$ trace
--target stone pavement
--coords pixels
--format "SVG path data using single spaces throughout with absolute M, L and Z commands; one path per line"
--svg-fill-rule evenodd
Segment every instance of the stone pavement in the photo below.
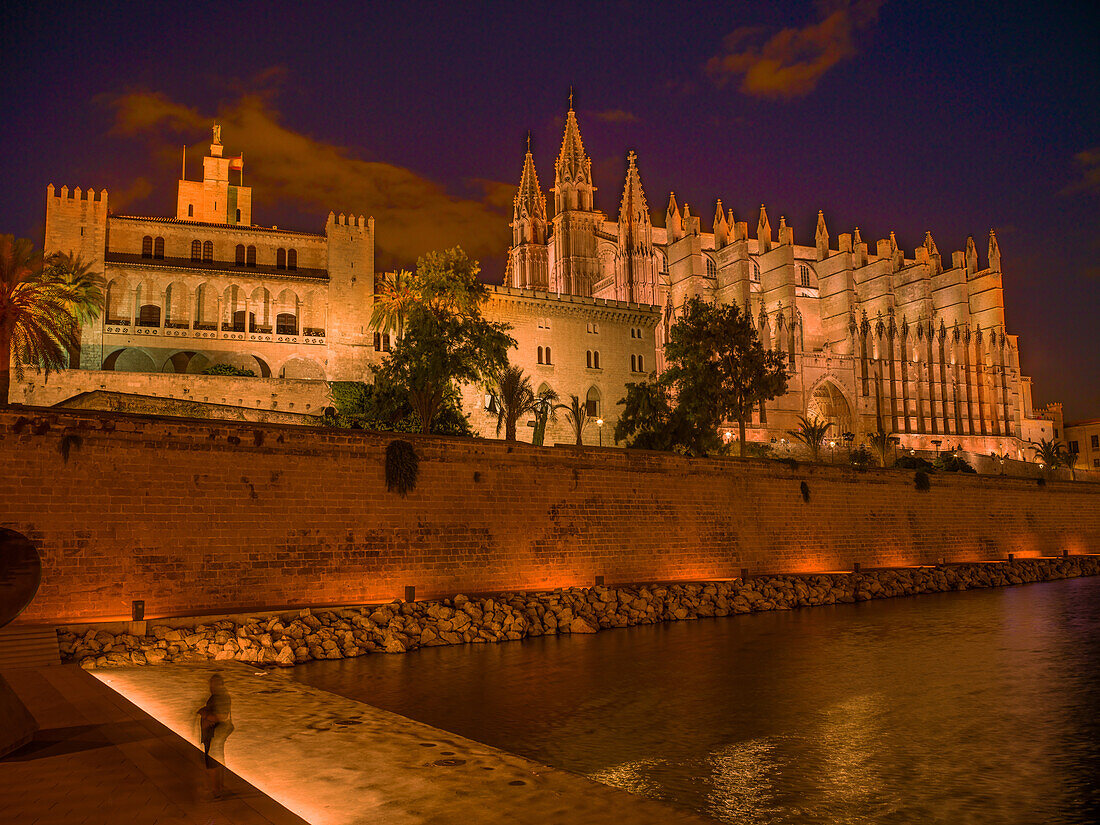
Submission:
M 262 671 L 234 661 L 96 670 L 94 675 L 188 741 L 197 741 L 196 710 L 205 699 L 210 674 L 220 671 L 232 698 L 234 730 L 224 746 L 226 764 L 242 779 L 315 825 L 513 824 L 562 825 L 568 823 L 662 825 L 714 823 L 709 819 L 588 780 L 373 707 L 296 682 L 280 671 Z
M 286 825 L 304 825 L 304 821 L 236 776 L 226 775 L 226 797 L 213 800 L 199 750 L 75 665 L 5 670 L 4 676 L 38 721 L 40 729 L 33 742 L 0 761 L 0 822 L 24 825 Z

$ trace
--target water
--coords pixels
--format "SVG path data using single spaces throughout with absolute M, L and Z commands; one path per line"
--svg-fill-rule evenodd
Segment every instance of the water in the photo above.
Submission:
M 506 644 L 429 648 L 410 654 L 310 663 L 292 671 L 300 680 L 614 786 L 740 825 L 803 823 L 1080 823 L 1100 820 L 1100 577 L 616 630 L 592 636 L 547 637 Z

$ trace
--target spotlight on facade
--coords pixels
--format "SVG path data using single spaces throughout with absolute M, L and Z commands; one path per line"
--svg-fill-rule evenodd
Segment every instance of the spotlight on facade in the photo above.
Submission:
M 604 421 L 602 418 L 598 418 L 596 422 L 598 427 L 599 435 L 599 444 L 602 448 L 602 429 L 604 425 Z

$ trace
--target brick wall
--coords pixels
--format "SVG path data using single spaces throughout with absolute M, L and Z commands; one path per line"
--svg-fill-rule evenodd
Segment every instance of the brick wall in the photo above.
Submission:
M 861 474 L 833 467 L 708 460 L 607 449 L 537 448 L 492 441 L 409 437 L 421 458 L 419 485 L 406 499 L 385 490 L 384 452 L 391 435 L 101 413 L 16 408 L 0 412 L 0 525 L 28 534 L 42 552 L 44 567 L 41 591 L 22 618 L 31 622 L 128 618 L 131 599 L 145 599 L 148 617 L 301 605 L 353 603 L 394 598 L 410 583 L 421 595 L 585 584 L 602 574 L 608 583 L 736 576 L 740 568 L 790 572 L 894 565 L 1088 551 L 1100 548 L 1100 485 L 972 476 L 933 476 L 931 491 L 918 493 L 909 472 L 871 471 Z M 804 502 L 799 484 L 806 481 L 810 501 Z

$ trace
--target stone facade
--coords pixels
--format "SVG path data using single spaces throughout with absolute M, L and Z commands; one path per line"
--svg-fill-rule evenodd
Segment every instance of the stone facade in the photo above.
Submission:
M 1096 471 L 1100 470 L 1100 419 L 1091 419 L 1067 423 L 1064 428 L 1064 442 L 1069 450 L 1078 456 L 1077 469 L 1081 470 Z
M 984 266 L 972 237 L 964 250 L 942 257 L 931 234 L 908 256 L 893 236 L 868 244 L 857 229 L 832 241 L 823 215 L 819 213 L 813 245 L 799 245 L 783 217 L 775 230 L 763 205 L 754 224 L 755 235 L 718 201 L 711 232 L 703 232 L 700 218 L 671 195 L 663 228 L 652 223 L 634 153 L 629 153 L 618 217 L 612 220 L 595 208 L 591 161 L 584 148 L 576 116 L 570 105 L 554 177 L 554 215 L 549 215 L 530 150 L 527 154 L 514 206 L 513 239 L 505 280 L 506 285 L 658 305 L 663 313 L 655 344 L 659 355 L 669 327 L 690 297 L 737 305 L 748 312 L 765 344 L 789 355 L 789 393 L 756 411 L 749 438 L 774 441 L 795 425 L 799 414 L 816 415 L 832 421 L 834 438 L 847 430 L 861 439 L 880 428 L 901 435 L 903 447 L 919 449 L 954 446 L 978 453 L 998 452 L 1025 458 L 1027 440 L 1050 436 L 1050 427 L 1032 408 L 1029 378 L 1020 374 L 1018 342 L 1005 328 L 1000 249 L 991 230 Z

